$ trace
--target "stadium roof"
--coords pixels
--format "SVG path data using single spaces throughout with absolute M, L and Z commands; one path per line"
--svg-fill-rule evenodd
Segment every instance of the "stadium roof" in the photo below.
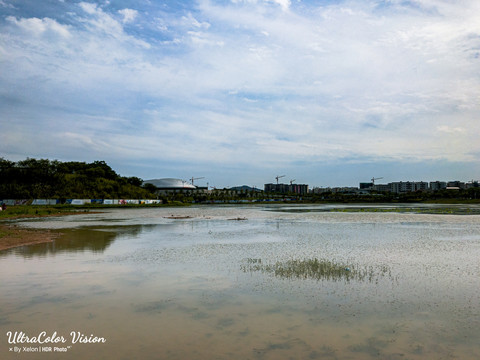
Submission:
M 180 179 L 168 178 L 163 178 L 161 179 L 156 179 L 146 180 L 145 179 L 144 184 L 148 183 L 153 185 L 159 189 L 196 189 L 196 186 L 195 186 L 188 182 Z

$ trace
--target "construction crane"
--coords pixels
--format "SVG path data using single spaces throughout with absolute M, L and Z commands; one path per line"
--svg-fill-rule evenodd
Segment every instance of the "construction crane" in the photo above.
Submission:
M 281 178 L 285 177 L 287 175 L 283 175 L 279 176 L 278 175 L 275 177 L 278 185 L 278 180 Z
M 292 179 L 294 180 L 290 180 L 290 185 L 292 185 L 295 180 L 296 182 L 296 179 Z
M 372 177 L 371 181 L 373 185 L 374 183 L 375 185 L 375 180 L 383 179 L 383 177 L 377 177 L 379 178 Z
M 203 177 L 199 177 L 195 178 L 193 177 L 190 179 L 188 180 L 191 180 L 191 184 L 194 185 L 194 180 L 203 179 L 205 178 Z

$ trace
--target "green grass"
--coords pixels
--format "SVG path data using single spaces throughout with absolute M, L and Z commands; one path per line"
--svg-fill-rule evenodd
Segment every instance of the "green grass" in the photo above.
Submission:
M 390 207 L 381 208 L 373 207 L 356 208 L 352 207 L 353 208 L 339 208 L 327 209 L 324 211 L 333 212 L 365 212 L 388 213 L 405 213 L 428 214 L 442 214 L 465 215 L 480 215 L 480 208 L 462 207 Z
M 44 216 L 60 214 L 71 212 L 80 210 L 74 208 L 70 206 L 46 206 L 38 205 L 40 206 L 24 205 L 17 206 L 8 206 L 6 210 L 0 212 L 0 219 L 4 219 L 20 217 L 29 217 Z
M 348 281 L 352 280 L 361 281 L 378 281 L 379 278 L 387 276 L 392 279 L 390 268 L 386 265 L 376 266 L 367 266 L 361 267 L 351 264 L 338 263 L 330 260 L 313 258 L 300 260 L 296 259 L 280 262 L 280 261 L 273 264 L 264 264 L 261 259 L 247 259 L 241 268 L 244 272 L 259 272 L 273 274 L 274 276 L 286 279 L 307 279 L 337 281 L 342 280 Z
M 76 213 L 93 212 L 111 208 L 122 209 L 163 207 L 167 207 L 192 206 L 189 204 L 178 202 L 173 202 L 168 204 L 121 204 L 123 205 L 114 204 L 110 205 L 98 204 L 70 205 L 72 204 L 46 205 L 25 205 L 7 206 L 6 211 L 0 211 L 0 220 L 4 219 L 22 217 L 32 217 L 54 215 L 60 215 L 74 212 Z
M 7 236 L 10 236 L 13 232 L 6 230 L 0 229 L 0 239 Z

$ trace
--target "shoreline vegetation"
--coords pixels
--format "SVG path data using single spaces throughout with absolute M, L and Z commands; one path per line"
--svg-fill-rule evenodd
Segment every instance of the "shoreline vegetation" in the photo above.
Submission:
M 110 208 L 177 207 L 195 204 L 206 206 L 228 204 L 254 205 L 275 204 L 323 204 L 334 205 L 325 208 L 311 209 L 276 209 L 276 211 L 288 211 L 309 212 L 313 211 L 334 212 L 394 212 L 440 214 L 480 214 L 479 208 L 455 206 L 454 204 L 480 204 L 480 199 L 477 199 L 476 189 L 460 192 L 440 192 L 433 194 L 418 193 L 404 194 L 400 196 L 391 194 L 371 194 L 371 196 L 361 196 L 335 193 L 318 195 L 299 196 L 295 194 L 273 194 L 243 191 L 218 190 L 208 193 L 181 192 L 157 197 L 156 189 L 149 184 L 144 185 L 142 179 L 135 177 L 125 177 L 118 175 L 105 161 L 95 161 L 91 163 L 79 162 L 62 162 L 55 160 L 39 159 L 31 159 L 15 162 L 0 158 L 0 198 L 33 199 L 61 199 L 63 204 L 53 205 L 22 205 L 8 206 L 6 210 L 0 212 L 0 250 L 37 243 L 54 241 L 60 234 L 49 230 L 40 230 L 20 228 L 10 221 L 15 219 L 82 214 L 101 211 Z M 77 205 L 65 204 L 66 198 L 93 199 L 118 198 L 157 198 L 163 204 L 128 204 L 116 205 L 94 204 Z M 444 204 L 446 206 L 424 207 L 400 205 L 409 202 Z M 172 215 L 172 219 L 189 219 L 190 217 Z M 349 204 L 356 204 L 351 207 L 344 207 Z M 242 218 L 230 220 L 247 220 Z
M 396 193 L 392 192 L 346 190 L 342 191 L 326 188 L 319 192 L 311 192 L 307 194 L 267 192 L 245 186 L 241 187 L 217 189 L 175 189 L 171 191 L 160 191 L 152 184 L 144 183 L 142 179 L 134 176 L 126 177 L 120 175 L 104 161 L 84 162 L 63 162 L 56 160 L 26 158 L 22 161 L 10 161 L 0 157 L 0 203 L 6 199 L 12 199 L 29 203 L 24 199 L 49 200 L 54 200 L 60 204 L 66 204 L 70 201 L 86 200 L 96 202 L 115 199 L 128 202 L 120 199 L 150 199 L 144 201 L 156 201 L 170 205 L 193 204 L 252 203 L 286 202 L 308 204 L 313 203 L 320 204 L 351 203 L 366 204 L 434 203 L 473 203 L 480 204 L 480 188 L 478 184 L 467 188 L 448 188 L 432 191 L 416 191 Z

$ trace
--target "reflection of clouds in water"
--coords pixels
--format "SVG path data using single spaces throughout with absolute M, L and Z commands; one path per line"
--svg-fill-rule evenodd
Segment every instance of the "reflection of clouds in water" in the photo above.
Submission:
M 18 247 L 8 251 L 26 257 L 54 255 L 58 253 L 66 252 L 70 253 L 88 251 L 95 253 L 103 253 L 115 240 L 123 238 L 131 238 L 138 237 L 141 233 L 150 231 L 157 225 L 139 225 L 129 226 L 122 225 L 118 226 L 85 227 L 61 230 L 61 235 L 52 242 L 36 244 L 33 245 Z M 0 256 L 5 256 L 9 252 L 2 252 Z
M 73 229 L 71 230 L 63 230 L 64 234 L 59 237 L 52 242 L 37 244 L 29 246 L 24 246 L 12 249 L 12 252 L 27 258 L 35 256 L 42 256 L 53 255 L 64 252 L 77 252 L 90 251 L 95 253 L 99 252 L 103 252 L 108 248 L 118 235 L 118 232 L 98 231 L 90 229 Z
M 166 310 L 172 306 L 172 301 L 170 300 L 161 300 L 157 301 L 154 301 L 137 304 L 134 305 L 134 311 L 140 313 L 146 313 L 150 314 L 161 313 L 161 312 Z
M 292 212 L 263 211 L 261 207 L 195 207 L 180 209 L 123 210 L 105 214 L 89 215 L 92 220 L 66 232 L 54 249 L 30 247 L 30 255 L 8 251 L 0 263 L 0 280 L 5 291 L 2 296 L 4 315 L 0 316 L 0 331 L 17 321 L 19 326 L 27 327 L 35 323 L 45 324 L 45 318 L 54 314 L 59 321 L 80 327 L 102 329 L 102 336 L 116 337 L 115 349 L 105 347 L 111 355 L 142 348 L 144 358 L 167 357 L 174 353 L 189 358 L 201 353 L 204 358 L 216 358 L 229 352 L 243 358 L 349 358 L 378 356 L 383 358 L 416 357 L 439 358 L 447 343 L 459 359 L 468 354 L 478 354 L 478 286 L 480 225 L 476 217 L 403 214 Z M 164 219 L 171 214 L 193 216 L 188 219 Z M 247 221 L 229 221 L 229 219 L 247 217 Z M 110 227 L 108 218 L 116 220 Z

